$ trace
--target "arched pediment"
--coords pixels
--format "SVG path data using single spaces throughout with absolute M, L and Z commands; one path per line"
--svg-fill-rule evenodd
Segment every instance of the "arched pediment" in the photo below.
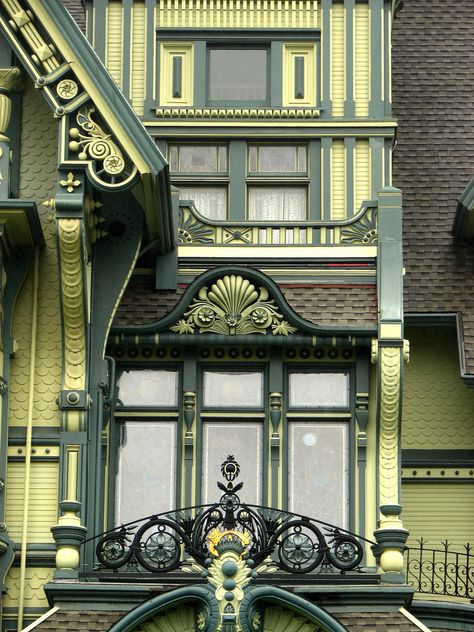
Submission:
M 164 334 L 191 335 L 210 334 L 228 336 L 237 336 L 253 334 L 275 338 L 290 337 L 296 335 L 341 335 L 358 333 L 359 328 L 343 326 L 334 326 L 330 328 L 310 322 L 301 317 L 288 303 L 276 283 L 263 273 L 253 268 L 241 266 L 222 266 L 208 271 L 196 278 L 185 291 L 179 302 L 169 314 L 162 319 L 146 325 L 127 325 L 114 329 L 114 333 L 130 333 L 144 335 Z

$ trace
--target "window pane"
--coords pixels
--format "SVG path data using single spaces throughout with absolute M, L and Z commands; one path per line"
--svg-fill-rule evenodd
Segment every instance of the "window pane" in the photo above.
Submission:
M 331 373 L 327 372 L 291 372 L 289 377 L 290 403 L 290 407 L 299 408 L 330 407 L 349 407 L 349 374 L 344 372 Z
M 263 145 L 259 146 L 249 146 L 249 172 L 272 173 L 306 173 L 306 147 L 302 146 L 276 146 Z
M 232 102 L 247 101 L 265 101 L 267 97 L 267 51 L 263 49 L 254 49 L 242 48 L 240 49 L 211 49 L 209 53 L 209 100 L 214 101 L 228 101 Z
M 178 375 L 177 371 L 157 369 L 146 369 L 142 370 L 135 370 L 123 371 L 117 382 L 118 390 L 118 398 L 124 406 L 177 406 L 178 402 Z
M 169 159 L 170 171 L 174 172 L 179 170 L 178 161 L 178 147 L 176 146 L 170 146 L 169 149 Z
M 256 220 L 285 221 L 302 221 L 306 219 L 306 198 L 307 196 L 305 187 L 281 187 L 277 188 L 269 187 L 249 187 L 249 220 Z
M 180 199 L 185 200 L 192 200 L 200 214 L 207 218 L 215 220 L 225 220 L 227 215 L 227 189 L 224 187 L 199 187 L 179 186 L 180 192 Z
M 208 407 L 225 407 L 238 408 L 259 407 L 263 407 L 263 372 L 215 371 L 204 371 L 203 378 L 204 405 Z
M 289 422 L 289 509 L 294 512 L 304 514 L 347 529 L 348 523 L 348 424 L 340 422 L 325 423 Z
M 222 494 L 216 486 L 216 481 L 222 481 L 220 466 L 226 459 L 228 455 L 233 455 L 241 468 L 238 480 L 245 484 L 240 494 L 241 501 L 251 504 L 261 504 L 262 450 L 262 424 L 253 422 L 241 423 L 203 423 L 203 468 L 202 491 L 203 503 L 211 503 L 217 501 Z
M 121 427 L 122 437 L 118 460 L 118 472 L 116 480 L 116 524 L 126 523 L 130 521 L 172 509 L 175 505 L 176 440 L 176 422 L 128 422 Z

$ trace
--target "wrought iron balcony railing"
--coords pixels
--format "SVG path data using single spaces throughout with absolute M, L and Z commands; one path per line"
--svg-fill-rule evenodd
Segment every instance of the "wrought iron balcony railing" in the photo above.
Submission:
M 244 483 L 234 483 L 241 467 L 230 455 L 220 468 L 227 483 L 217 483 L 218 488 L 224 492 L 218 503 L 192 507 L 150 516 L 119 527 L 99 536 L 96 547 L 97 569 L 128 573 L 165 573 L 189 565 L 189 558 L 205 569 L 214 557 L 219 556 L 225 548 L 235 546 L 233 540 L 238 539 L 242 547 L 242 558 L 255 568 L 264 562 L 276 571 L 300 574 L 306 573 L 337 572 L 343 573 L 356 569 L 361 563 L 364 553 L 363 542 L 375 544 L 344 529 L 294 513 L 242 503 L 237 495 Z
M 474 551 L 470 544 L 463 545 L 464 551 L 455 551 L 448 541 L 441 543 L 441 548 L 437 549 L 429 548 L 426 541 L 422 538 L 417 541 L 418 547 L 407 547 L 406 562 L 406 573 L 407 583 L 415 588 L 415 592 L 473 599 L 474 595 Z

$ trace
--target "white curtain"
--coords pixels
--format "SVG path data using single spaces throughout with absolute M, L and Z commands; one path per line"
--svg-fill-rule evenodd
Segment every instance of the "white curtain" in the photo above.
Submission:
M 249 187 L 249 219 L 263 221 L 304 221 L 306 218 L 306 188 L 302 187 L 282 187 L 278 188 L 268 187 Z

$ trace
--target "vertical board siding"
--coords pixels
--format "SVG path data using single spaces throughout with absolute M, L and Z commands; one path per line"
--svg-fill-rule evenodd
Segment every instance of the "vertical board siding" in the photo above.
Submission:
M 331 89 L 332 111 L 333 116 L 344 116 L 345 86 L 346 77 L 345 68 L 345 11 L 343 3 L 335 3 L 332 8 L 331 13 Z
M 334 140 L 332 144 L 331 155 L 331 219 L 336 220 L 340 220 L 346 217 L 345 191 L 346 183 L 345 146 L 345 140 Z
M 123 45 L 123 12 L 122 1 L 113 0 L 108 3 L 107 14 L 106 54 L 106 65 L 113 78 L 119 87 L 122 87 L 122 69 L 123 57 L 122 53 Z
M 145 86 L 146 66 L 146 13 L 145 4 L 142 0 L 141 2 L 135 2 L 133 6 L 132 23 L 132 39 L 131 62 L 131 99 L 132 105 L 138 115 L 144 115 Z
M 32 461 L 30 476 L 30 497 L 28 523 L 28 543 L 51 543 L 53 539 L 50 528 L 57 523 L 58 485 L 59 463 L 50 461 Z M 14 461 L 8 463 L 7 470 L 6 493 L 6 505 L 5 520 L 8 526 L 10 537 L 18 543 L 21 539 L 23 516 L 24 484 L 25 478 L 25 463 Z
M 447 540 L 453 545 L 451 549 L 463 552 L 462 545 L 469 542 L 474 546 L 474 484 L 467 482 L 440 483 L 434 482 L 404 482 L 402 488 L 403 520 L 404 526 L 410 533 L 407 545 L 415 548 L 420 537 L 427 541 L 426 546 L 432 548 L 441 548 L 441 543 Z
M 354 212 L 357 213 L 363 201 L 372 199 L 371 198 L 370 150 L 369 141 L 358 139 L 355 144 L 355 187 Z
M 301 0 L 297 2 L 293 0 L 159 0 L 157 7 L 157 22 L 160 27 L 219 28 L 314 28 L 318 28 L 318 3 L 314 0 Z
M 354 38 L 354 92 L 356 116 L 368 116 L 369 111 L 370 89 L 370 20 L 368 3 L 356 3 L 355 7 L 354 24 L 355 37 Z

